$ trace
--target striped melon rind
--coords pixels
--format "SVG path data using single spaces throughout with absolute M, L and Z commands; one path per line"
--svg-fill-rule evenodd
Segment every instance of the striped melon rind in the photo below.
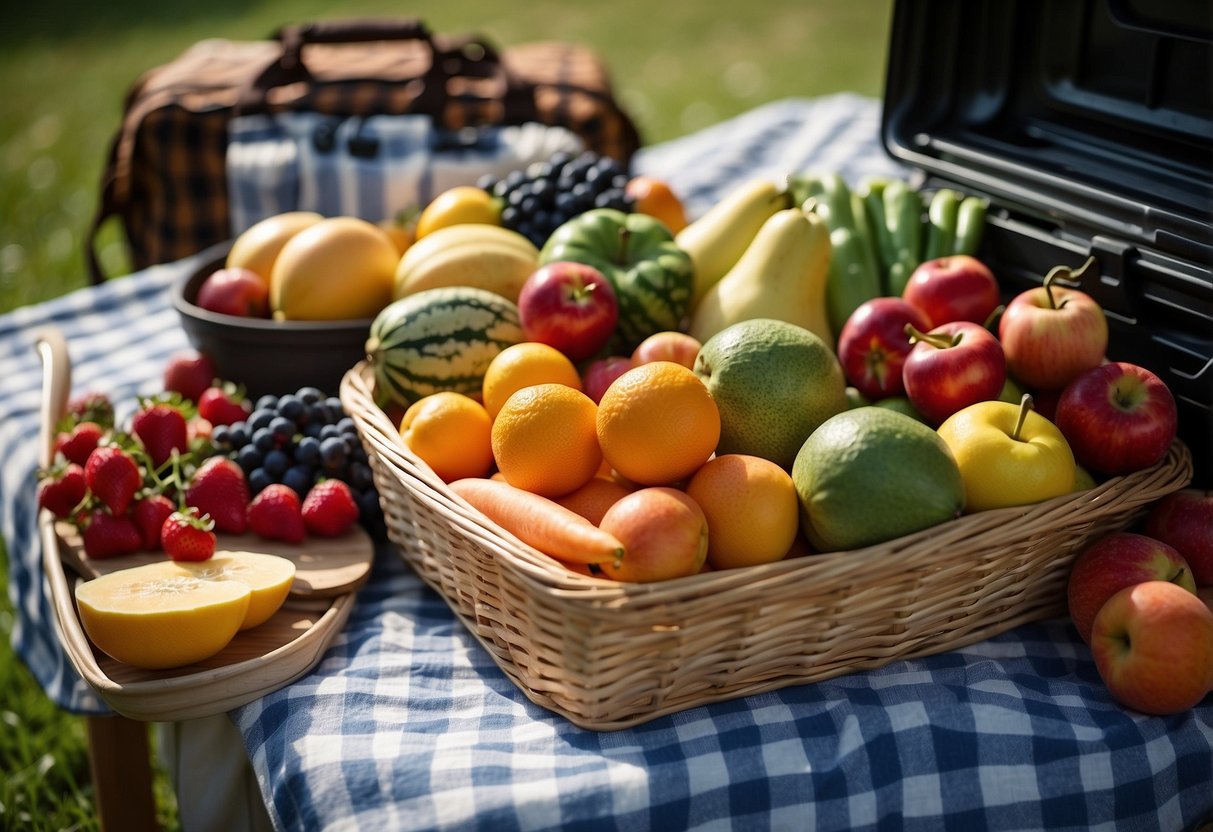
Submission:
M 482 289 L 460 286 L 424 290 L 391 303 L 373 321 L 366 344 L 366 353 L 374 374 L 378 395 L 406 407 L 423 396 L 442 391 L 452 391 L 479 398 L 488 365 L 497 354 L 507 347 L 524 340 L 517 306 L 499 295 Z

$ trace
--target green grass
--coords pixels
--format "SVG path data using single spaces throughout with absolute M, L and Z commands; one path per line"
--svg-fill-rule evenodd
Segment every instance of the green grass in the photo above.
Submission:
M 119 123 L 124 92 L 141 71 L 172 59 L 195 41 L 209 37 L 259 39 L 283 23 L 335 16 L 334 5 L 317 0 L 217 1 L 185 5 L 147 0 L 119 0 L 100 4 L 6 3 L 0 11 L 0 210 L 0 313 L 49 299 L 86 284 L 83 249 L 95 203 L 106 147 Z M 340 6 L 340 16 L 415 14 L 440 33 L 479 32 L 501 46 L 541 39 L 573 40 L 592 45 L 602 54 L 613 76 L 616 94 L 638 123 L 646 144 L 670 140 L 774 100 L 848 90 L 875 96 L 881 92 L 891 0 L 776 0 L 748 6 L 717 0 L 670 4 L 631 0 L 589 4 L 554 0 L 502 4 L 471 0 L 424 0 L 411 4 L 355 0 Z M 0 828 L 94 829 L 82 720 L 56 710 L 8 647 L 12 613 L 7 590 L 7 559 L 0 545 L 0 773 Z M 119 231 L 107 227 L 99 248 L 104 269 L 112 275 L 128 271 Z M 175 825 L 173 804 L 161 777 L 157 782 L 163 824 Z

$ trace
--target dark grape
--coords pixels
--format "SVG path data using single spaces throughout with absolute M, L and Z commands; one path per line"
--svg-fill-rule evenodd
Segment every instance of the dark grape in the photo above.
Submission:
M 255 446 L 250 444 L 237 449 L 235 453 L 235 460 L 240 466 L 247 476 L 253 470 L 261 466 L 263 459 L 263 453 Z
M 315 473 L 313 467 L 297 464 L 287 469 L 282 475 L 281 482 L 294 490 L 301 498 L 305 496 L 315 482 Z
M 286 452 L 279 448 L 275 448 L 266 453 L 264 457 L 263 464 L 264 469 L 272 476 L 276 478 L 281 477 L 291 465 L 292 461 L 290 457 Z
M 254 495 L 258 494 L 268 486 L 274 482 L 274 478 L 263 468 L 257 468 L 248 473 L 247 478 L 250 494 Z
M 553 154 L 548 160 L 533 163 L 523 170 L 513 170 L 502 179 L 486 180 L 484 187 L 505 202 L 501 217 L 502 225 L 526 237 L 540 248 L 556 228 L 579 214 L 596 207 L 608 207 L 627 212 L 633 209 L 634 202 L 623 192 L 629 177 L 626 169 L 615 159 L 588 150 L 575 155 L 565 152 Z

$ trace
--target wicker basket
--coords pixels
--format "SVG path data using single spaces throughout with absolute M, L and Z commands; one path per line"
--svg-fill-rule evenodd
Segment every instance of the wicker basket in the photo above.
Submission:
M 707 573 L 657 584 L 625 584 L 576 574 L 521 542 L 462 501 L 401 442 L 396 427 L 373 401 L 373 376 L 364 361 L 345 375 L 339 393 L 369 452 L 391 539 L 424 581 L 437 590 L 508 675 L 530 699 L 583 727 L 599 730 L 620 729 L 695 706 L 824 679 L 906 658 L 943 652 L 1065 610 L 1064 588 L 1074 556 L 1089 540 L 1132 524 L 1155 500 L 1190 483 L 1193 467 L 1188 449 L 1178 440 L 1157 467 L 1106 482 L 1094 489 L 1032 506 L 982 512 L 866 549 L 797 558 L 766 565 Z

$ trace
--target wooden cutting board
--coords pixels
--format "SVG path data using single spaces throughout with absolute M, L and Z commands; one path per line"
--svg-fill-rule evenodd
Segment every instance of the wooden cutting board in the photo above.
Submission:
M 373 540 L 361 526 L 355 525 L 342 536 L 334 538 L 307 537 L 300 545 L 267 540 L 250 533 L 238 535 L 217 534 L 216 554 L 226 551 L 241 551 L 281 556 L 295 562 L 296 572 L 290 593 L 291 599 L 330 598 L 350 592 L 361 586 L 369 576 L 374 553 Z M 92 559 L 85 553 L 79 529 L 65 521 L 59 521 L 54 524 L 62 560 L 83 578 L 89 579 L 123 569 L 163 560 L 167 557 L 162 552 L 145 552 L 105 559 Z

